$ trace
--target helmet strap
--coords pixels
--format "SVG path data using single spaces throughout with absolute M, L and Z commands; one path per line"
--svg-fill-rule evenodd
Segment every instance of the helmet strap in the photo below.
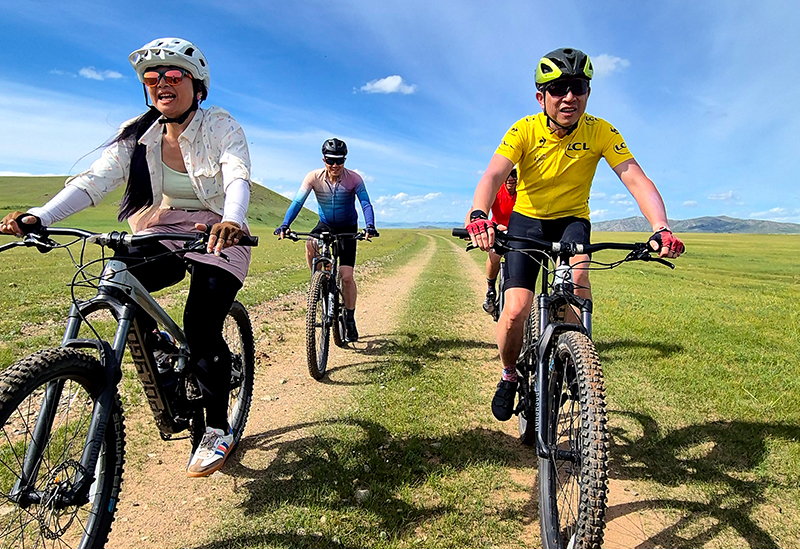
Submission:
M 571 126 L 564 126 L 560 124 L 548 114 L 545 106 L 543 110 L 548 122 L 548 127 L 550 123 L 551 123 L 559 129 L 566 130 L 567 134 L 565 135 L 570 135 L 578 126 L 579 122 L 577 122 Z
M 160 117 L 157 121 L 161 124 L 168 124 L 172 123 L 181 124 L 188 118 L 190 114 L 199 108 L 199 103 L 195 92 L 192 105 L 181 115 L 175 118 L 171 118 L 164 116 Z M 150 98 L 146 87 L 143 83 L 143 88 L 146 106 L 153 108 L 153 107 L 150 103 Z
M 160 117 L 157 121 L 161 124 L 183 124 L 189 116 L 189 115 L 195 111 L 199 108 L 199 103 L 195 94 L 192 105 L 189 108 L 189 109 L 179 116 L 174 118 L 170 118 L 165 116 Z

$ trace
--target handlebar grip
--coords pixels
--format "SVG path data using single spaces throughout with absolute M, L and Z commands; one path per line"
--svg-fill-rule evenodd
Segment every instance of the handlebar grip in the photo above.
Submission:
M 469 239 L 470 237 L 469 233 L 468 232 L 465 228 L 453 228 L 452 231 L 452 236 L 464 239 Z
M 244 246 L 257 247 L 258 245 L 259 237 L 250 235 L 243 235 L 237 244 L 240 246 Z

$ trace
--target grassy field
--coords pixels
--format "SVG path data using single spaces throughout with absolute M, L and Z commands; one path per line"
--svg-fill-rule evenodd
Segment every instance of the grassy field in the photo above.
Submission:
M 613 478 L 631 481 L 667 522 L 647 544 L 668 547 L 800 547 L 800 381 L 797 372 L 800 350 L 800 264 L 793 254 L 800 244 L 800 236 L 684 234 L 688 251 L 673 271 L 655 264 L 633 263 L 591 274 L 595 301 L 594 336 L 605 371 L 612 434 L 611 461 Z M 437 244 L 435 255 L 402 313 L 402 321 L 367 384 L 360 387 L 352 408 L 320 413 L 333 421 L 320 426 L 314 439 L 286 452 L 300 459 L 271 465 L 266 476 L 252 483 L 236 517 L 209 546 L 481 547 L 521 545 L 523 511 L 517 497 L 531 489 L 517 484 L 509 470 L 530 465 L 523 449 L 502 432 L 475 428 L 475 418 L 491 422 L 488 403 L 478 395 L 473 363 L 477 355 L 494 353 L 492 340 L 474 338 L 461 320 L 481 314 L 478 297 L 464 291 L 469 285 L 445 233 L 395 230 L 359 249 L 359 261 L 389 271 L 403 264 L 433 235 Z M 0 368 L 34 349 L 58 344 L 68 303 L 67 283 L 74 271 L 62 250 L 45 255 L 19 248 L 4 254 L 0 270 L 0 305 L 7 313 L 0 321 Z M 253 233 L 263 236 L 240 299 L 249 306 L 274 298 L 308 283 L 301 245 L 267 238 L 278 219 L 264 208 L 265 222 L 254 222 Z M 171 313 L 179 314 L 184 284 L 160 295 Z M 636 241 L 646 234 L 595 233 L 594 241 Z M 367 502 L 358 505 L 352 501 L 353 488 L 370 490 Z M 75 219 L 71 223 L 105 229 L 99 218 Z M 19 206 L 42 203 L 41 196 L 30 195 Z M 595 255 L 606 262 L 621 257 L 612 252 Z M 472 251 L 471 260 L 482 266 L 486 256 Z
M 604 367 L 613 440 L 611 465 L 618 478 L 635 480 L 663 508 L 694 519 L 681 522 L 652 542 L 665 547 L 741 547 L 797 547 L 800 542 L 800 382 L 798 371 L 800 315 L 800 264 L 793 252 L 800 244 L 800 236 L 681 234 L 689 251 L 677 261 L 675 271 L 656 264 L 629 263 L 610 271 L 596 271 L 591 276 L 594 300 L 594 338 Z M 646 234 L 595 233 L 592 241 L 636 242 L 647 238 Z M 623 257 L 618 252 L 595 254 L 595 260 L 610 261 Z M 482 265 L 486 258 L 475 253 L 474 260 Z

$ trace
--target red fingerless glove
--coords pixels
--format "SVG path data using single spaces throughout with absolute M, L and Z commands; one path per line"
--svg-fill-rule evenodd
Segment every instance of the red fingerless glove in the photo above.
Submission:
M 470 222 L 466 227 L 466 229 L 471 236 L 487 232 L 488 228 L 493 227 L 493 224 L 488 219 L 487 215 L 483 211 L 477 210 L 471 213 Z
M 663 247 L 667 247 L 671 251 L 678 254 L 682 254 L 685 250 L 685 246 L 681 240 L 674 236 L 671 230 L 664 228 L 654 233 L 648 240 L 648 242 L 653 241 L 658 242 L 658 247 L 655 252 L 660 252 Z

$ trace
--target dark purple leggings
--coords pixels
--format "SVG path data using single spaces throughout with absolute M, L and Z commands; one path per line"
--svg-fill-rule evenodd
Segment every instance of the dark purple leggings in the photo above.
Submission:
M 116 259 L 124 261 L 131 272 L 150 293 L 176 284 L 182 280 L 188 271 L 192 277 L 183 317 L 184 330 L 203 397 L 207 425 L 227 431 L 227 411 L 231 369 L 230 352 L 221 333 L 226 316 L 242 284 L 237 277 L 220 267 L 189 261 L 174 255 L 170 255 L 143 263 L 145 257 L 149 258 L 168 251 L 161 243 L 131 248 L 127 254 L 117 254 Z M 141 326 L 148 330 L 156 329 L 154 321 L 142 311 L 139 315 Z

